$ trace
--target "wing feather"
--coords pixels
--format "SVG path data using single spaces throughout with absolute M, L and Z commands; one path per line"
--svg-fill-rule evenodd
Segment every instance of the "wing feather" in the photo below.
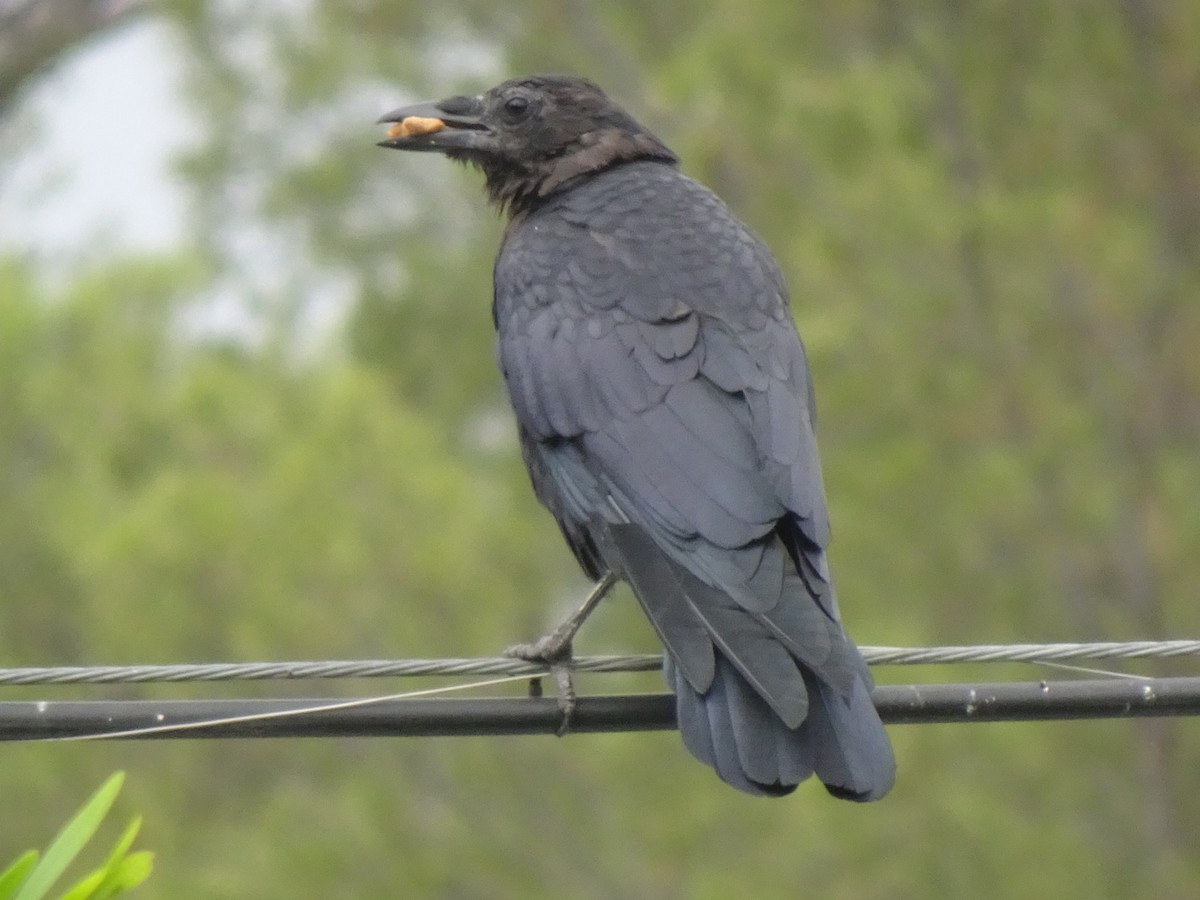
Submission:
M 782 793 L 815 770 L 830 788 L 854 799 L 869 799 L 889 787 L 890 749 L 869 700 L 870 675 L 840 624 L 824 551 L 830 533 L 813 428 L 815 412 L 804 350 L 790 318 L 781 278 L 767 250 L 706 191 L 669 169 L 628 167 L 583 182 L 509 229 L 495 269 L 498 351 L 537 494 L 554 513 L 585 568 L 596 568 L 596 554 L 629 582 L 672 660 L 667 675 L 677 688 L 681 731 L 690 750 L 735 786 L 753 793 Z M 683 220 L 707 223 L 703 242 L 696 241 Z M 669 241 L 646 248 L 649 235 L 681 235 L 678 246 Z

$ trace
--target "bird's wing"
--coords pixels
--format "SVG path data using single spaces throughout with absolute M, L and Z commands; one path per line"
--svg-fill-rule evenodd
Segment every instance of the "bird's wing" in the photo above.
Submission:
M 686 190 L 684 198 L 631 213 L 572 195 L 569 208 L 529 219 L 509 235 L 495 270 L 498 353 L 536 489 L 575 547 L 590 545 L 627 577 L 687 682 L 700 693 L 713 681 L 713 649 L 720 650 L 784 721 L 795 727 L 805 718 L 808 700 L 799 662 L 840 692 L 849 692 L 862 663 L 841 629 L 824 559 L 828 524 L 813 433 L 808 368 L 777 271 L 766 249 L 707 192 Z M 678 230 L 683 222 L 709 222 L 704 242 Z M 622 196 L 637 201 L 637 183 L 622 186 Z

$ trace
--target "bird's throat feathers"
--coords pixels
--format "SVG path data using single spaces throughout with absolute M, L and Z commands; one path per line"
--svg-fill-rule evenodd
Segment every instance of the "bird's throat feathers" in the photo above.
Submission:
M 623 163 L 641 160 L 655 160 L 674 165 L 679 163 L 678 157 L 648 131 L 633 131 L 616 128 L 606 128 L 585 133 L 559 152 L 522 160 L 503 156 L 477 156 L 469 153 L 449 154 L 454 158 L 479 168 L 484 175 L 489 202 L 516 218 L 531 211 L 547 198 L 570 187 L 581 179 Z

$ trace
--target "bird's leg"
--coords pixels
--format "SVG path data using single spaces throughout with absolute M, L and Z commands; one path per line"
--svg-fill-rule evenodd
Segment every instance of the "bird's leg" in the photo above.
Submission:
M 616 576 L 607 571 L 595 585 L 577 609 L 565 620 L 552 631 L 531 643 L 517 644 L 506 649 L 503 655 L 533 662 L 547 663 L 556 683 L 558 702 L 563 718 L 557 733 L 560 737 L 569 730 L 570 718 L 574 710 L 576 699 L 571 673 L 572 647 L 573 638 L 583 623 L 616 582 Z M 537 690 L 540 695 L 540 681 L 535 679 L 531 686 L 531 694 L 535 693 L 532 685 L 537 683 Z
M 572 639 L 583 623 L 616 582 L 615 576 L 609 571 L 598 581 L 577 609 L 551 632 L 530 643 L 514 645 L 505 650 L 504 655 L 529 661 L 550 663 L 562 659 L 570 660 Z

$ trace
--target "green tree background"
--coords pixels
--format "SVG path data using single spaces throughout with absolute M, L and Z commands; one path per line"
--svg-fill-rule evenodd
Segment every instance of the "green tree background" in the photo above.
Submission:
M 0 249 L 0 660 L 9 665 L 487 654 L 541 632 L 585 587 L 553 525 L 527 491 L 490 349 L 489 271 L 500 224 L 484 207 L 477 178 L 440 160 L 377 151 L 374 116 L 406 100 L 476 91 L 514 73 L 571 70 L 595 78 L 680 151 L 686 172 L 715 188 L 773 247 L 788 277 L 823 408 L 820 439 L 835 529 L 833 563 L 850 629 L 864 645 L 1194 636 L 1200 552 L 1200 6 L 1181 3 L 794 4 L 776 0 L 628 2 L 211 4 L 182 1 L 135 9 L 126 27 L 167 26 L 178 43 L 195 140 L 178 166 L 191 198 L 180 246 L 152 255 L 79 253 L 48 268 L 33 250 Z M 1200 895 L 1200 733 L 1193 721 L 894 727 L 899 783 L 886 802 L 866 807 L 834 802 L 811 784 L 785 802 L 757 802 L 723 787 L 668 734 L 544 738 L 10 745 L 0 747 L 0 857 L 47 833 L 108 770 L 129 770 L 122 806 L 146 813 L 142 844 L 158 852 L 146 897 L 1104 897 Z M 581 652 L 650 651 L 655 641 L 626 594 L 618 593 L 583 634 Z M 252 327 L 221 338 L 188 326 L 217 297 L 235 297 Z M 880 681 L 980 677 L 954 670 L 880 670 Z M 126 687 L 106 696 L 201 696 L 212 689 Z M 7 141 L 16 156 L 39 152 L 33 132 Z M 1028 669 L 996 666 L 983 677 L 1031 677 Z

